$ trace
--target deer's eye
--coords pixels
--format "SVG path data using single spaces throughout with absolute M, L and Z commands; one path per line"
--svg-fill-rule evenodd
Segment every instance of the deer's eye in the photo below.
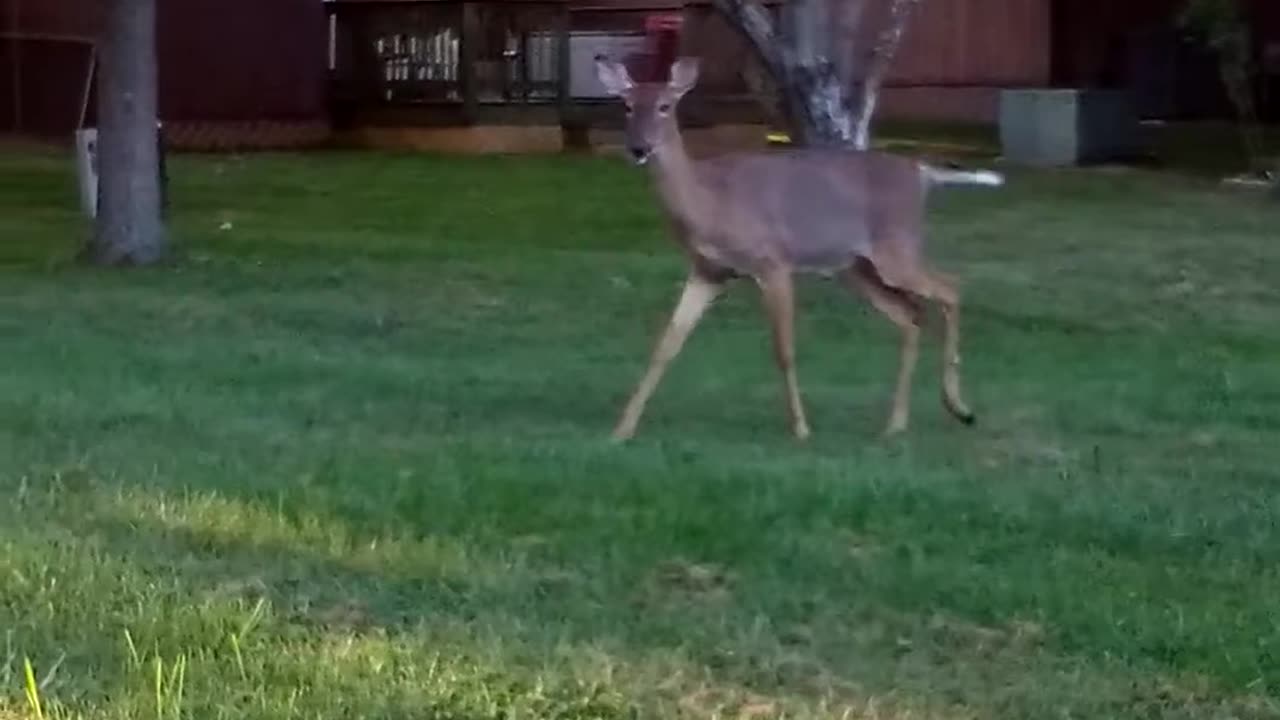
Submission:
M 658 106 L 658 110 L 661 114 L 665 115 L 669 113 L 671 109 L 671 105 L 668 103 L 663 103 Z

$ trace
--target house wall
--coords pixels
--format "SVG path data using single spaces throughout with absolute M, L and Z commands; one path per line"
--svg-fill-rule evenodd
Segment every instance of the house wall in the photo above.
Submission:
M 1167 119 L 1229 118 L 1234 112 L 1223 86 L 1216 57 L 1178 27 L 1176 19 L 1186 0 L 1054 0 L 1053 15 L 1054 39 L 1052 78 L 1055 85 L 1119 87 L 1133 92 L 1142 116 Z M 1262 60 L 1255 81 L 1264 119 L 1280 119 L 1280 24 L 1280 4 L 1274 0 L 1238 0 L 1251 24 L 1252 36 Z M 1268 68 L 1264 58 L 1269 44 L 1278 61 Z
M 881 96 L 880 117 L 994 123 L 1000 89 L 1007 87 L 1114 84 L 1133 60 L 1117 61 L 1134 29 L 1166 24 L 1181 0 L 929 0 L 923 3 L 908 29 Z M 326 19 L 321 0 L 159 0 L 160 108 L 172 141 L 191 147 L 294 144 L 323 138 L 327 132 Z M 44 35 L 20 43 L 0 38 L 0 131 L 16 129 L 65 137 L 79 121 L 88 55 L 86 41 L 96 36 L 102 0 L 0 0 L 0 32 Z M 736 74 L 753 56 L 746 43 L 716 17 L 703 17 L 689 24 L 683 50 L 704 56 L 705 82 L 718 88 L 742 85 Z M 603 16 L 639 27 L 648 12 L 681 10 L 683 0 L 569 0 L 576 24 L 597 25 Z M 1280 40 L 1280 1 L 1246 0 L 1255 14 L 1259 41 Z M 876 29 L 889 0 L 873 0 L 866 28 Z M 1272 80 L 1264 104 L 1280 110 L 1280 81 Z M 864 48 L 875 40 L 871 35 L 862 39 Z
M 925 3 L 913 19 L 887 77 L 880 112 L 886 118 L 993 123 L 997 119 L 999 90 L 1008 87 L 1038 87 L 1048 85 L 1050 77 L 1051 18 L 1049 0 L 945 0 Z M 882 26 L 871 21 L 871 29 Z M 871 47 L 872 38 L 862 41 Z
M 82 109 L 92 39 L 97 26 L 96 3 L 91 0 L 68 0 L 65 5 L 44 0 L 0 0 L 0 131 L 32 130 L 39 132 L 48 129 L 64 130 L 68 133 L 77 125 Z
M 992 123 L 997 117 L 999 88 L 1011 86 L 1045 86 L 1050 80 L 1050 0 L 933 0 L 925 2 L 912 20 L 886 81 L 880 113 L 889 117 Z M 708 0 L 691 0 L 699 12 L 685 14 L 694 20 L 686 25 L 682 51 L 702 56 L 705 79 L 719 87 L 742 86 L 732 78 L 753 59 L 753 52 L 739 34 L 708 9 Z M 570 7 L 589 23 L 612 15 L 618 23 L 625 19 L 638 26 L 646 12 L 677 11 L 684 4 L 678 0 L 572 0 Z M 871 0 L 858 46 L 873 48 L 887 15 L 890 0 Z
M 17 27 L 24 32 L 75 35 L 87 38 L 95 36 L 100 23 L 102 2 L 98 0 L 3 0 L 0 4 L 6 19 L 18 18 Z
M 180 147 L 217 148 L 305 144 L 321 139 L 327 134 L 326 59 L 327 20 L 320 0 L 158 0 L 159 111 L 170 142 Z M 87 70 L 88 48 L 101 26 L 101 0 L 0 0 L 0 10 L 5 34 L 43 37 L 20 40 L 0 39 L 0 126 L 0 130 L 66 138 L 78 126 Z M 93 102 L 89 103 L 87 123 L 93 122 Z

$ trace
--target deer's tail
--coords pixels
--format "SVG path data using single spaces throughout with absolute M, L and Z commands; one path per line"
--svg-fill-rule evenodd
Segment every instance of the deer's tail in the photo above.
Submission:
M 1004 176 L 993 171 L 985 170 L 969 171 L 938 168 L 925 164 L 921 164 L 921 173 L 928 184 L 940 185 L 957 184 L 996 187 L 1002 186 L 1005 181 Z

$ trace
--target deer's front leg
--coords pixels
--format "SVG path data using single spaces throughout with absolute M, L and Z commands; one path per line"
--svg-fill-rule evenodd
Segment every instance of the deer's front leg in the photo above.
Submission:
M 654 349 L 648 368 L 626 407 L 613 434 L 614 439 L 620 441 L 633 437 L 646 404 L 658 385 L 668 365 L 680 351 L 689 335 L 710 305 L 723 290 L 723 283 L 711 280 L 694 270 L 688 277 L 678 303 L 663 334 Z
M 758 278 L 771 323 L 776 361 L 783 376 L 790 422 L 796 439 L 803 440 L 809 438 L 810 432 L 800 394 L 794 359 L 794 293 L 792 276 L 789 270 L 781 268 L 769 272 Z

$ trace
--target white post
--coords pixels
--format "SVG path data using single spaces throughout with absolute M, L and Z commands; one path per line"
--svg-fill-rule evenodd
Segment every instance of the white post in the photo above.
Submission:
M 75 144 L 76 166 L 81 208 L 88 217 L 96 219 L 98 194 L 98 171 L 97 128 L 85 128 L 75 131 Z

